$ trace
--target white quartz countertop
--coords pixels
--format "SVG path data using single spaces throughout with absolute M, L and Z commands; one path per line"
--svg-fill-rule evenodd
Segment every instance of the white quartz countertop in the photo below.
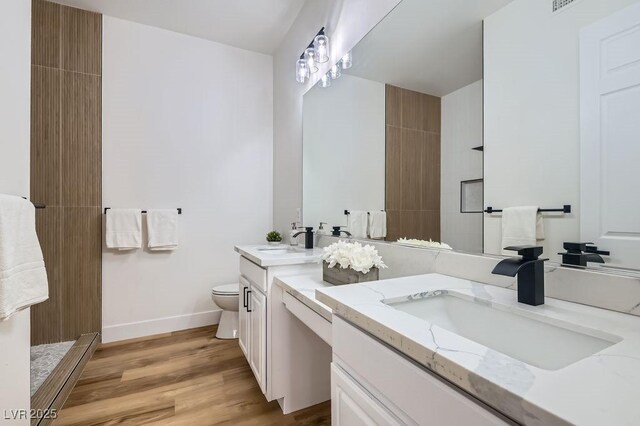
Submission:
M 235 246 L 235 251 L 260 266 L 265 267 L 315 263 L 319 263 L 323 250 L 319 248 L 309 249 L 305 249 L 304 246 L 292 246 L 285 244 L 275 246 L 265 245 L 251 245 Z M 284 249 L 288 252 L 283 253 Z
M 316 298 L 333 310 L 335 314 L 355 324 L 399 351 L 518 422 L 529 425 L 568 424 L 591 425 L 640 425 L 640 415 L 636 409 L 640 396 L 640 318 L 634 316 L 547 298 L 544 305 L 535 307 L 517 303 L 516 291 L 437 274 L 429 274 L 368 283 L 320 288 L 316 290 Z M 549 324 L 571 324 L 607 335 L 616 336 L 620 341 L 597 353 L 557 370 L 550 370 L 534 367 L 383 303 L 392 300 L 410 300 L 432 296 L 434 291 L 441 290 L 463 295 L 473 301 L 505 310 L 538 317 L 542 315 Z
M 332 322 L 332 310 L 325 304 L 317 300 L 315 290 L 335 286 L 322 280 L 322 273 L 320 270 L 318 274 L 301 275 L 293 276 L 279 276 L 275 277 L 274 282 L 278 285 L 285 291 L 294 297 L 328 321 Z

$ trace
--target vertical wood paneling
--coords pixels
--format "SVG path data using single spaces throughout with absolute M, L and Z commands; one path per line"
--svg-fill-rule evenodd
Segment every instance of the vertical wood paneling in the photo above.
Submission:
M 387 240 L 395 240 L 402 237 L 440 240 L 440 140 L 441 100 L 437 97 L 387 85 L 385 89 L 386 99 L 386 182 Z
M 385 85 L 385 117 L 386 115 L 385 124 L 389 126 L 401 127 L 401 97 L 402 89 L 394 86 L 389 85 Z
M 60 171 L 60 70 L 38 66 L 31 66 L 32 97 L 31 106 L 31 122 L 30 187 L 30 195 L 32 200 L 51 206 L 60 206 L 60 181 L 59 177 Z
M 102 224 L 100 207 L 62 207 L 61 237 L 61 265 L 60 269 L 61 293 L 60 297 L 62 306 L 68 308 L 61 310 L 62 340 L 76 339 L 81 334 L 101 330 L 101 242 Z
M 385 185 L 386 186 L 385 193 L 386 193 L 385 210 L 400 210 L 402 179 L 401 175 L 402 165 L 402 153 L 401 130 L 397 127 L 386 125 L 386 141 L 385 168 L 386 172 Z
M 100 206 L 101 198 L 101 78 L 97 76 L 62 71 L 62 95 L 61 120 L 62 158 L 62 203 L 66 206 Z
M 61 306 L 60 301 L 60 263 L 61 241 L 60 235 L 61 211 L 60 207 L 47 206 L 47 209 L 36 209 L 36 230 L 42 250 L 44 261 L 46 266 L 49 289 L 49 299 L 32 307 L 31 312 L 31 343 L 35 345 L 62 341 L 60 315 Z
M 402 148 L 401 159 L 401 209 L 405 211 L 410 210 L 420 210 L 423 183 L 422 180 L 422 165 L 423 135 L 421 131 L 403 128 L 401 130 Z
M 42 246 L 49 279 L 50 300 L 32 307 L 32 344 L 50 343 L 78 338 L 82 333 L 101 332 L 101 259 L 102 237 L 101 194 L 101 15 L 54 4 L 43 0 L 33 0 L 32 83 L 31 193 L 34 200 L 46 203 L 48 208 L 37 212 L 37 231 Z
M 61 25 L 61 69 L 98 75 L 101 75 L 102 20 L 102 16 L 99 14 L 65 6 L 61 6 Z
M 52 2 L 40 0 L 32 0 L 32 65 L 37 65 L 55 68 L 59 68 L 60 62 L 60 5 Z

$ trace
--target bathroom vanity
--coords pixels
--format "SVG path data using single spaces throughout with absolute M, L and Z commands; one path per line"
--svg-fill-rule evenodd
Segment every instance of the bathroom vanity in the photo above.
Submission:
M 332 416 L 335 424 L 445 424 L 449 425 L 518 423 L 523 424 L 636 424 L 638 418 L 632 407 L 639 394 L 636 385 L 640 380 L 640 318 L 634 316 L 547 298 L 544 305 L 533 307 L 517 303 L 516 291 L 437 274 L 429 274 L 356 285 L 316 290 L 317 299 L 333 309 Z
M 321 273 L 320 257 L 322 249 L 307 249 L 285 245 L 276 246 L 236 246 L 235 250 L 240 254 L 239 267 L 239 346 L 244 353 L 262 391 L 269 401 L 278 400 L 285 413 L 313 404 L 307 401 L 321 402 L 322 397 L 316 397 L 317 389 L 310 389 L 306 380 L 304 371 L 316 371 L 315 365 L 330 362 L 330 350 L 324 342 L 302 324 L 289 320 L 289 316 L 282 302 L 281 288 L 272 285 L 277 277 Z M 291 374 L 297 370 L 298 375 Z

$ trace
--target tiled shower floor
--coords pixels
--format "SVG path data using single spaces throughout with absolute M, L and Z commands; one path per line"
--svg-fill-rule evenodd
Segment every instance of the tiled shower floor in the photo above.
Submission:
M 40 345 L 31 347 L 31 397 L 34 394 L 72 346 L 75 341 L 68 341 L 57 343 Z

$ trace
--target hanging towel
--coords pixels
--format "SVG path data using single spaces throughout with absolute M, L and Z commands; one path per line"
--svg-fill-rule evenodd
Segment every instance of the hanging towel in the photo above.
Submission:
M 178 211 L 174 209 L 156 210 L 149 210 L 147 214 L 147 222 L 148 244 L 149 249 L 153 251 L 168 250 L 173 250 L 177 248 L 178 244 L 178 232 L 177 228 L 178 220 Z
M 349 231 L 352 235 L 353 238 L 367 238 L 367 234 L 368 216 L 366 211 L 357 211 L 351 210 L 348 216 L 348 225 Z
M 109 248 L 118 249 L 122 251 L 127 250 L 132 250 L 137 248 L 141 248 L 141 209 L 108 209 L 106 216 L 106 246 Z
M 544 228 L 542 218 L 537 206 L 523 206 L 519 207 L 512 207 L 503 209 L 502 216 L 502 238 L 501 253 L 509 255 L 514 253 L 503 249 L 509 246 L 531 245 L 535 245 L 537 240 L 544 240 Z
M 15 313 L 32 305 L 48 299 L 48 282 L 41 248 L 35 231 L 35 209 L 32 203 L 20 197 L 0 194 L 0 320 L 5 320 Z
M 368 221 L 369 237 L 372 239 L 382 239 L 386 237 L 386 211 L 371 211 L 368 215 Z

